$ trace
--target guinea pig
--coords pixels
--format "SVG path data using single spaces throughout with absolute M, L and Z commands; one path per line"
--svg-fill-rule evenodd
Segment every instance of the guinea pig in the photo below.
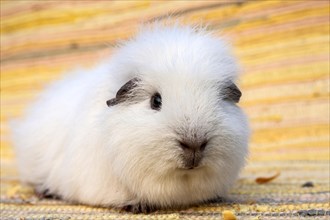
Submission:
M 103 60 L 93 68 L 76 70 L 52 84 L 26 112 L 23 118 L 17 119 L 13 124 L 13 141 L 20 175 L 23 182 L 32 185 L 38 193 L 57 196 L 65 200 L 85 204 L 119 208 L 136 213 L 153 211 L 158 209 L 181 208 L 206 202 L 220 197 L 225 198 L 243 166 L 248 152 L 249 127 L 246 116 L 237 104 L 242 94 L 236 84 L 239 67 L 227 44 L 204 28 L 180 24 L 166 25 L 155 24 L 144 27 L 134 38 L 124 41 L 111 57 Z

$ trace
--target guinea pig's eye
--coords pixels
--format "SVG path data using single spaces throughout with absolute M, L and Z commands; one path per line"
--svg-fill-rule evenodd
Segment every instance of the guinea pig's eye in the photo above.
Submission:
M 155 110 L 160 110 L 162 103 L 162 99 L 160 94 L 159 93 L 155 93 L 151 98 L 150 103 L 151 104 L 151 108 Z

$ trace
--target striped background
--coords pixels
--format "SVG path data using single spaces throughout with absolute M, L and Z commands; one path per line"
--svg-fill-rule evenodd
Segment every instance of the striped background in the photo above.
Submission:
M 287 198 L 276 203 L 281 209 L 273 211 L 267 201 L 263 202 L 265 209 L 249 207 L 247 211 L 238 212 L 236 208 L 231 208 L 243 216 L 247 213 L 266 216 L 265 212 L 276 213 L 285 212 L 289 216 L 299 216 L 300 205 L 306 203 L 311 210 L 317 207 L 329 210 L 329 167 L 330 154 L 329 149 L 329 89 L 329 0 L 253 1 L 66 1 L 26 1 L 1 1 L 1 185 L 2 213 L 9 213 L 17 208 L 24 210 L 23 206 L 17 206 L 16 200 L 27 194 L 29 199 L 34 197 L 22 189 L 16 190 L 18 186 L 17 172 L 13 160 L 14 154 L 11 147 L 8 121 L 12 118 L 20 115 L 26 107 L 47 84 L 61 76 L 63 72 L 79 65 L 90 66 L 104 56 L 110 53 L 118 40 L 128 38 L 136 32 L 139 23 L 157 18 L 162 19 L 169 15 L 180 18 L 187 23 L 206 22 L 212 30 L 230 40 L 243 68 L 240 84 L 243 92 L 241 104 L 249 116 L 253 130 L 249 165 L 243 173 L 238 188 L 233 190 L 236 196 L 244 194 L 243 198 L 255 197 L 256 193 L 260 192 L 260 199 L 272 194 L 271 199 Z M 253 178 L 259 175 L 270 175 L 279 170 L 281 175 L 277 183 L 264 188 L 253 184 Z M 298 189 L 292 188 L 292 184 L 311 180 L 320 183 L 320 187 L 302 193 L 298 185 Z M 310 193 L 296 203 L 290 204 L 294 207 L 288 213 L 288 201 L 299 194 Z M 204 213 L 210 213 L 208 207 L 203 207 Z M 121 215 L 114 211 L 115 220 Z M 177 216 L 183 217 L 188 213 L 183 212 Z M 319 193 L 317 199 L 313 193 Z M 21 212 L 22 217 L 27 212 Z M 15 197 L 16 192 L 21 196 Z M 39 200 L 41 208 L 43 203 Z

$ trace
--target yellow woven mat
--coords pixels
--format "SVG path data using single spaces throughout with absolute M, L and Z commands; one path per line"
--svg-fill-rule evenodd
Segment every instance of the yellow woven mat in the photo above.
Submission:
M 66 1 L 1 1 L 1 188 L 0 219 L 189 219 L 222 219 L 224 209 L 236 215 L 238 219 L 330 219 L 329 119 L 329 0 L 299 1 L 186 1 Z M 204 21 L 209 23 L 209 28 L 231 40 L 237 55 L 240 59 L 244 70 L 240 82 L 243 93 L 241 105 L 249 116 L 253 132 L 249 163 L 231 193 L 232 203 L 214 203 L 182 210 L 159 211 L 150 215 L 134 215 L 111 209 L 70 204 L 56 200 L 38 199 L 31 189 L 19 184 L 13 151 L 11 147 L 8 120 L 21 114 L 25 107 L 32 101 L 45 85 L 60 77 L 63 71 L 79 65 L 89 66 L 112 50 L 118 39 L 124 39 L 134 34 L 140 22 L 165 17 L 170 14 L 181 19 L 188 23 Z M 281 175 L 269 183 L 260 185 L 255 182 L 256 177 L 271 176 L 278 172 Z M 312 182 L 314 187 L 301 187 L 307 182 Z

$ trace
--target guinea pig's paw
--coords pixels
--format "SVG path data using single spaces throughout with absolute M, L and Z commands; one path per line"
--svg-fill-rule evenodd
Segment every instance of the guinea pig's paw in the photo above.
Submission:
M 223 203 L 227 201 L 224 197 L 215 197 L 211 199 L 210 199 L 205 202 L 206 204 L 211 203 Z
M 35 192 L 38 198 L 41 199 L 60 199 L 60 196 L 56 195 L 52 193 L 51 193 L 49 189 L 45 189 L 38 187 L 36 187 L 35 190 Z
M 146 214 L 156 211 L 157 210 L 153 207 L 145 203 L 138 203 L 136 204 L 131 205 L 127 205 L 123 207 L 122 206 L 122 210 L 127 212 L 131 212 L 135 214 L 143 213 Z

